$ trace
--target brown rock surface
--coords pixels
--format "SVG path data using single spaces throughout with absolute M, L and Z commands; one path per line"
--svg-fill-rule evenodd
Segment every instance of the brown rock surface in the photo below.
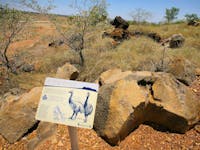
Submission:
M 19 97 L 15 96 L 10 96 L 1 104 L 0 115 L 0 134 L 11 143 L 13 143 L 20 139 L 23 135 L 27 133 L 29 129 L 33 127 L 37 122 L 35 119 L 35 114 L 38 104 L 42 90 L 42 87 L 37 87 L 32 89 L 29 93 L 24 94 Z
M 68 63 L 67 63 L 61 67 L 59 67 L 56 74 L 56 78 L 60 78 L 65 79 L 75 80 L 78 76 L 79 75 L 79 71 L 76 69 L 78 68 L 76 68 L 72 65 Z
M 121 69 L 112 69 L 110 70 L 109 70 L 105 72 L 103 72 L 100 76 L 98 80 L 98 83 L 101 85 L 112 83 L 119 80 L 124 78 L 129 75 L 133 73 L 131 71 L 127 71 L 123 72 L 122 71 Z
M 50 123 L 46 122 L 40 122 L 37 128 L 36 133 L 36 137 L 30 140 L 27 145 L 27 149 L 29 150 L 33 150 L 40 146 L 40 145 L 46 141 L 51 138 L 55 138 L 57 129 L 57 124 Z
M 169 47 L 172 48 L 177 48 L 182 47 L 183 43 L 184 45 L 185 39 L 182 34 L 175 34 L 173 35 L 172 35 L 170 40 L 169 43 Z
M 127 21 L 125 21 L 122 17 L 118 16 L 116 16 L 114 20 L 110 22 L 112 26 L 113 25 L 115 28 L 120 28 L 125 30 L 128 29 L 129 25 Z
M 176 57 L 174 58 L 169 61 L 167 66 L 166 67 L 165 72 L 173 74 L 178 80 L 186 84 L 186 85 L 190 85 L 195 79 L 195 75 L 196 71 L 195 69 L 195 65 L 188 60 L 183 58 Z
M 140 124 L 146 122 L 153 122 L 160 125 L 165 127 L 172 131 L 184 133 L 193 125 L 199 121 L 200 107 L 200 102 L 197 98 L 195 94 L 186 86 L 175 79 L 172 75 L 165 73 L 137 72 L 136 72 L 120 80 L 114 80 L 108 84 L 105 84 L 100 88 L 98 101 L 95 119 L 94 128 L 100 136 L 102 136 L 106 141 L 112 145 L 116 145 L 119 141 L 123 139 L 134 129 Z

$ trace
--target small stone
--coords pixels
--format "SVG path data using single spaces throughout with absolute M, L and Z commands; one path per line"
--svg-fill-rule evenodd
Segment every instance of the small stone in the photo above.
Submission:
M 195 89 L 191 89 L 196 93 L 198 91 Z
M 64 145 L 61 140 L 60 142 L 59 140 L 58 145 L 59 146 L 64 146 Z
M 194 128 L 199 134 L 200 132 L 200 125 L 196 125 Z

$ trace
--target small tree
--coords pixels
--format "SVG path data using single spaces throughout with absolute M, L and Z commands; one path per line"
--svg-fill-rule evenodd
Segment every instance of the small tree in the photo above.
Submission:
M 179 8 L 173 7 L 169 9 L 166 9 L 165 15 L 166 14 L 165 18 L 166 18 L 168 23 L 169 23 L 176 19 L 179 12 Z
M 147 21 L 147 19 L 148 19 L 153 15 L 151 13 L 143 9 L 139 8 L 136 9 L 130 13 L 131 18 L 132 16 L 133 21 L 139 24 L 140 23 Z
M 71 7 L 75 12 L 75 15 L 69 19 L 68 18 L 68 23 L 72 25 L 70 27 L 67 32 L 60 29 L 62 28 L 58 26 L 54 20 L 54 23 L 58 30 L 64 39 L 64 42 L 73 50 L 79 54 L 80 60 L 80 65 L 84 67 L 85 59 L 83 52 L 84 48 L 85 50 L 86 37 L 90 32 L 95 30 L 95 25 L 100 22 L 105 20 L 107 17 L 107 12 L 106 10 L 107 4 L 105 0 L 73 0 L 73 4 L 72 2 Z
M 15 9 L 8 8 L 8 7 L 6 4 L 5 6 L 1 5 L 0 8 L 0 46 L 0 61 L 2 65 L 2 66 L 6 67 L 7 71 L 15 72 L 11 66 L 8 56 L 8 50 L 11 43 L 15 40 L 17 36 L 24 27 L 27 22 L 27 18 L 24 13 Z
M 38 4 L 37 0 L 21 0 L 24 5 L 27 6 L 40 13 L 47 14 L 52 22 L 56 26 L 57 30 L 61 35 L 64 39 L 64 43 L 68 46 L 73 50 L 79 54 L 80 60 L 80 65 L 83 66 L 85 61 L 85 58 L 83 54 L 83 50 L 85 49 L 86 36 L 90 31 L 94 30 L 96 24 L 100 22 L 105 20 L 107 17 L 107 10 L 106 12 L 107 5 L 106 0 L 72 0 L 72 2 L 70 6 L 73 10 L 75 12 L 73 16 L 68 17 L 68 22 L 70 26 L 67 30 L 62 28 L 57 22 L 56 16 L 48 14 L 48 11 L 52 9 L 54 6 L 50 3 L 52 3 L 52 0 L 48 0 L 49 4 L 49 6 L 45 8 L 45 9 Z
M 197 14 L 186 14 L 185 17 L 187 21 L 187 22 L 196 21 L 194 20 L 199 20 L 199 16 L 198 18 Z

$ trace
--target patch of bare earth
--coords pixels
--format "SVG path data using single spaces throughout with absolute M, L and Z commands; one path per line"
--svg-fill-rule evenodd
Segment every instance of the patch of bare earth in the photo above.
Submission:
M 125 150 L 138 149 L 136 150 L 144 149 L 149 150 L 154 149 L 158 150 L 185 149 L 189 149 L 198 150 L 200 147 L 200 134 L 194 129 L 190 130 L 184 134 L 171 133 L 158 131 L 147 125 L 140 125 L 136 130 L 131 133 L 128 137 L 119 144 L 119 146 L 115 146 L 113 147 L 107 144 L 104 140 L 99 137 L 94 130 L 82 129 L 78 129 L 79 146 L 81 150 L 103 150 L 101 149 L 108 150 Z M 56 136 L 53 137 L 40 144 L 36 149 L 41 150 L 49 149 L 50 150 L 67 150 L 71 149 L 70 146 L 70 142 L 67 127 L 59 124 L 58 129 Z M 24 138 L 20 141 L 13 144 L 9 144 L 0 136 L 0 145 L 1 145 L 0 149 L 11 150 L 26 150 L 27 143 L 33 138 L 35 137 L 35 131 L 28 136 Z

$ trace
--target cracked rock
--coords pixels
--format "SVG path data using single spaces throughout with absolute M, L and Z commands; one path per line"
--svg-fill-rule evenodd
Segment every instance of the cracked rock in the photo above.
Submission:
M 103 84 L 100 89 L 97 104 L 94 126 L 94 128 L 100 136 L 104 138 L 108 143 L 112 145 L 116 145 L 122 140 L 131 132 L 141 124 L 147 122 L 151 122 L 159 125 L 166 128 L 171 131 L 179 132 L 180 133 L 184 133 L 200 120 L 200 102 L 197 98 L 195 94 L 186 86 L 177 80 L 170 74 L 164 73 L 142 72 L 134 72 L 120 80 L 116 80 L 107 84 Z

